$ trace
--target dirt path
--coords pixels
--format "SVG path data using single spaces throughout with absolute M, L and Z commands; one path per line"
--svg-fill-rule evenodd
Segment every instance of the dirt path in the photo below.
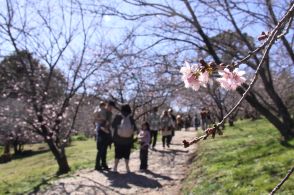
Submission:
M 132 152 L 130 160 L 130 167 L 131 173 L 125 173 L 125 165 L 123 160 L 120 161 L 118 168 L 118 173 L 108 172 L 98 172 L 93 170 L 87 169 L 79 171 L 71 177 L 58 180 L 53 183 L 54 184 L 45 190 L 37 193 L 38 194 L 45 194 L 49 195 L 58 194 L 69 194 L 73 195 L 84 194 L 90 195 L 103 194 L 107 194 L 111 195 L 118 194 L 143 194 L 141 193 L 152 195 L 159 194 L 174 195 L 179 194 L 180 183 L 185 177 L 189 162 L 196 148 L 193 146 L 187 149 L 183 148 L 182 143 L 181 145 L 183 139 L 190 139 L 196 134 L 195 131 L 189 130 L 191 131 L 176 131 L 176 134 L 173 138 L 172 143 L 169 149 L 163 149 L 160 142 L 156 145 L 156 150 L 149 150 L 148 168 L 149 170 L 145 172 L 140 172 L 139 169 L 140 160 L 139 159 L 139 151 Z M 113 167 L 113 162 L 109 162 L 110 167 Z

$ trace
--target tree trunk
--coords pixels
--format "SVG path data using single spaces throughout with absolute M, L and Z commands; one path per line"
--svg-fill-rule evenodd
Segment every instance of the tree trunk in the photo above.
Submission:
M 0 157 L 0 163 L 6 163 L 10 161 L 11 161 L 10 147 L 10 143 L 11 142 L 7 141 L 4 146 L 4 150 L 3 153 Z
M 271 122 L 278 130 L 282 136 L 285 141 L 287 141 L 294 137 L 293 128 L 294 128 L 292 119 L 290 118 L 291 121 L 285 122 L 286 121 L 281 121 L 278 116 L 276 116 L 272 113 L 258 101 L 254 93 L 250 92 L 249 93 L 245 98 L 246 99 L 248 103 L 250 103 L 252 107 L 253 107 L 257 110 Z M 238 87 L 237 90 L 241 95 L 244 93 L 244 89 L 240 87 Z
M 18 145 L 15 140 L 13 144 L 14 152 L 15 155 L 19 154 L 18 147 Z
M 228 121 L 229 122 L 229 126 L 234 126 L 234 120 L 231 116 Z
M 49 139 L 45 141 L 47 142 L 47 143 L 56 160 L 58 164 L 59 170 L 58 168 L 57 174 L 59 175 L 67 173 L 71 170 L 70 169 L 67 159 L 67 158 L 65 154 L 65 150 L 63 149 L 58 149 L 57 147 L 54 143 L 52 139 Z

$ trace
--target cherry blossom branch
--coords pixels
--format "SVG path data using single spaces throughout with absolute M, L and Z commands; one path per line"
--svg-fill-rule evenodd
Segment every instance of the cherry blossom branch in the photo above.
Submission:
M 289 22 L 288 23 L 286 30 L 277 37 L 278 39 L 287 34 L 288 33 L 290 28 L 291 28 L 293 20 L 293 17 L 291 17 Z
M 294 167 L 292 167 L 288 172 L 287 174 L 277 186 L 271 191 L 269 195 L 271 195 L 275 194 L 275 193 L 284 183 L 290 176 L 294 171 Z
M 235 106 L 227 113 L 219 123 L 215 124 L 213 128 L 209 128 L 205 130 L 205 134 L 199 137 L 197 137 L 190 141 L 184 140 L 183 141 L 184 147 L 189 147 L 189 146 L 198 142 L 201 140 L 205 140 L 211 134 L 213 139 L 214 138 L 216 133 L 217 133 L 222 136 L 222 131 L 220 130 L 220 126 L 224 124 L 225 120 L 236 110 L 254 85 L 255 81 L 256 83 L 258 73 L 268 54 L 270 50 L 270 49 L 276 40 L 277 40 L 279 33 L 284 26 L 289 22 L 291 23 L 293 16 L 294 9 L 294 5 L 292 5 L 284 16 L 278 23 L 274 29 L 269 33 L 267 35 L 266 33 L 262 33 L 262 38 L 259 39 L 261 40 L 265 38 L 266 38 L 266 41 L 259 47 L 253 51 L 248 53 L 250 54 L 236 63 L 238 64 L 236 64 L 232 66 L 237 67 L 241 64 L 245 62 L 249 59 L 255 54 L 262 49 L 265 48 L 262 58 L 255 71 L 254 77 L 253 78 L 245 92 L 244 92 L 242 96 Z M 205 62 L 202 60 L 199 62 L 205 66 Z

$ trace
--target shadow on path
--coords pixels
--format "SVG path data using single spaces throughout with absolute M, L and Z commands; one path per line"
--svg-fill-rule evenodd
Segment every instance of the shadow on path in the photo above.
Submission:
M 113 172 L 107 172 L 106 175 L 110 181 L 111 185 L 111 186 L 115 187 L 124 188 L 131 188 L 130 184 L 140 187 L 149 188 L 159 188 L 163 186 L 156 180 L 151 178 L 145 177 L 147 176 L 137 174 L 133 172 L 129 173 L 122 174 Z
M 152 175 L 152 177 L 156 178 L 160 178 L 168 181 L 174 180 L 170 177 L 166 176 L 156 173 L 153 172 L 149 170 L 146 170 L 145 173 L 148 174 Z
M 157 150 L 159 149 L 153 151 L 155 151 L 156 152 L 170 154 L 176 155 L 178 153 L 186 153 L 190 152 L 186 150 L 176 149 L 170 148 L 166 150 Z

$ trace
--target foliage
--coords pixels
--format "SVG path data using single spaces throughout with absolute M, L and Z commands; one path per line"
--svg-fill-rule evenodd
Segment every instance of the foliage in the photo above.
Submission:
M 44 64 L 42 64 L 36 59 L 33 56 L 29 51 L 23 50 L 25 51 L 15 52 L 7 56 L 1 61 L 0 65 L 1 69 L 0 78 L 0 91 L 7 96 L 15 96 L 19 98 L 23 98 L 23 96 L 25 100 L 32 96 L 37 95 L 42 96 L 43 89 L 46 87 L 49 78 L 50 76 L 52 80 L 48 89 L 46 93 L 50 95 L 47 97 L 50 101 L 52 103 L 58 100 L 57 98 L 65 92 L 67 84 L 63 75 L 58 69 L 54 69 L 51 74 Z M 33 79 L 36 84 L 36 95 L 30 88 L 30 80 L 27 75 Z
M 32 114 L 33 107 L 32 103 L 32 99 L 42 95 L 44 89 L 47 83 L 49 75 L 52 81 L 48 87 L 47 93 L 48 102 L 47 100 L 48 105 L 53 104 L 65 93 L 66 82 L 64 76 L 57 69 L 53 71 L 51 75 L 50 75 L 49 70 L 36 59 L 33 58 L 32 54 L 27 51 L 21 51 L 18 53 L 13 53 L 10 55 L 5 57 L 0 63 L 0 69 L 2 70 L 0 73 L 0 91 L 3 97 L 0 97 L 0 104 L 4 106 L 0 110 L 0 116 L 1 126 L 0 124 L 1 137 L 0 142 L 4 143 L 8 136 L 9 135 L 15 145 L 20 145 L 33 142 L 40 139 L 37 135 L 33 134 L 29 124 L 33 123 L 34 114 Z M 30 88 L 31 81 L 33 79 L 36 84 L 34 92 Z M 30 61 L 30 64 L 25 63 L 25 66 L 20 61 Z M 28 78 L 27 75 L 31 75 L 31 78 Z
M 71 136 L 71 141 L 84 141 L 88 140 L 88 139 L 84 133 L 78 133 L 77 135 Z
M 233 128 L 231 127 L 226 128 L 224 136 L 215 139 L 210 139 L 198 145 L 197 154 L 191 168 L 191 173 L 184 182 L 182 190 L 183 194 L 266 194 L 271 191 L 284 176 L 293 165 L 294 161 L 294 141 L 289 142 L 290 145 L 285 146 L 281 145 L 278 139 L 278 133 L 272 125 L 268 121 L 261 119 L 253 122 L 248 120 L 238 121 Z M 288 194 L 294 190 L 293 182 L 294 178 L 290 177 L 279 191 L 282 194 Z

